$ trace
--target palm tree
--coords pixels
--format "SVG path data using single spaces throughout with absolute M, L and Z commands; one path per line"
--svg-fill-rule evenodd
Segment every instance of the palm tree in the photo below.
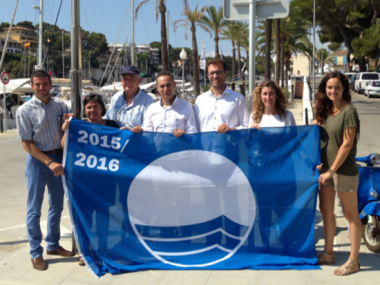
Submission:
M 199 77 L 198 53 L 197 41 L 196 36 L 196 26 L 199 26 L 205 30 L 207 30 L 207 27 L 200 23 L 201 17 L 203 16 L 203 12 L 208 8 L 205 6 L 198 11 L 198 3 L 193 11 L 191 10 L 188 4 L 187 0 L 184 0 L 184 10 L 182 14 L 186 18 L 184 19 L 178 20 L 173 23 L 174 27 L 174 31 L 176 31 L 178 27 L 185 27 L 185 38 L 188 39 L 187 31 L 189 22 L 191 26 L 192 38 L 192 58 L 194 74 L 194 82 L 195 98 L 200 94 Z
M 291 55 L 298 50 L 298 44 L 301 39 L 307 38 L 308 30 L 310 23 L 302 17 L 300 15 L 300 9 L 297 7 L 291 5 L 288 17 L 281 19 L 280 33 L 281 59 L 280 63 L 281 71 L 281 87 L 284 88 L 284 83 L 286 86 L 288 81 L 285 77 L 285 71 L 284 69 L 287 65 L 287 71 L 289 68 Z
M 219 39 L 223 40 L 227 40 L 231 41 L 232 45 L 232 77 L 233 79 L 236 74 L 236 46 L 237 40 L 239 36 L 239 27 L 236 21 L 230 21 L 228 25 L 221 32 L 222 37 Z
M 324 65 L 325 63 L 329 63 L 335 65 L 336 65 L 335 60 L 334 56 L 333 58 L 329 51 L 323 48 L 322 48 L 316 51 L 316 57 L 318 61 L 320 61 L 321 70 L 322 74 L 324 73 L 323 68 L 324 70 Z
M 265 45 L 266 49 L 265 54 L 265 78 L 266 80 L 270 80 L 271 75 L 270 74 L 271 57 L 271 53 L 272 33 L 272 20 L 270 19 L 266 19 L 265 22 Z
M 156 23 L 158 20 L 158 13 L 162 14 L 161 15 L 161 54 L 163 71 L 168 71 L 169 69 L 168 57 L 167 42 L 167 31 L 166 27 L 165 14 L 167 10 L 167 9 L 165 4 L 166 0 L 155 0 L 155 9 Z M 148 2 L 150 0 L 144 0 L 137 6 L 136 11 L 136 17 L 137 19 L 138 12 L 144 4 Z
M 242 80 L 242 73 L 241 68 L 242 70 L 241 63 L 241 54 L 240 52 L 243 40 L 243 39 L 248 37 L 249 35 L 248 26 L 247 22 L 237 22 L 236 25 L 237 23 L 238 32 L 236 40 L 237 47 L 238 61 L 238 69 L 239 79 Z
M 223 16 L 223 8 L 219 6 L 218 11 L 214 5 L 208 7 L 206 11 L 208 15 L 209 16 L 203 15 L 201 22 L 206 28 L 207 26 L 207 31 L 214 34 L 215 48 L 215 58 L 220 58 L 219 49 L 219 35 L 224 27 L 228 25 L 229 22 L 226 21 Z
M 276 57 L 276 64 L 275 68 L 276 80 L 276 84 L 279 85 L 280 71 L 280 41 L 281 23 L 280 19 L 275 19 L 275 45 L 274 50 Z

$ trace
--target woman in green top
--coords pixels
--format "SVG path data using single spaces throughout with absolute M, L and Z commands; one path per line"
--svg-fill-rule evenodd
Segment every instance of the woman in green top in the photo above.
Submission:
M 356 152 L 357 138 L 360 124 L 357 112 L 355 108 L 351 103 L 351 98 L 348 79 L 341 72 L 332 72 L 324 77 L 319 86 L 316 96 L 316 104 L 314 108 L 316 120 L 313 122 L 319 124 L 321 128 L 321 161 L 319 182 L 320 186 L 319 194 L 320 202 L 320 210 L 323 218 L 325 241 L 325 247 L 323 253 L 317 257 L 320 264 L 335 264 L 335 258 L 333 250 L 333 243 L 336 227 L 334 212 L 335 197 L 337 192 L 342 205 L 344 214 L 349 223 L 351 247 L 351 252 L 348 261 L 334 272 L 335 275 L 347 275 L 361 270 L 358 258 L 362 229 L 362 224 L 359 216 L 357 204 L 358 170 L 355 159 Z

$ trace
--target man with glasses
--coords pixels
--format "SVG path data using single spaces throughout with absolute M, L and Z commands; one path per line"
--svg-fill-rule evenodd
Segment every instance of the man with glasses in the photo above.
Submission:
M 148 106 L 154 102 L 153 98 L 138 87 L 141 82 L 140 72 L 135 66 L 131 65 L 124 68 L 121 74 L 121 79 L 124 90 L 116 93 L 112 98 L 111 105 L 104 118 L 110 120 L 114 120 L 119 125 L 121 129 L 127 129 L 131 130 L 135 127 L 142 125 L 145 112 Z
M 198 129 L 201 132 L 206 132 L 215 131 L 220 133 L 224 133 L 232 130 L 248 128 L 248 120 L 249 116 L 245 99 L 242 95 L 228 88 L 225 82 L 228 75 L 226 63 L 221 59 L 213 59 L 207 63 L 207 69 L 211 87 L 209 91 L 199 96 L 196 100 L 194 107 L 195 116 Z

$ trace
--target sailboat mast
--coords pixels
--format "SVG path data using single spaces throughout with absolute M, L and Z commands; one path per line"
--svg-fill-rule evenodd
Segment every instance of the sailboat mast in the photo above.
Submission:
M 131 26 L 131 65 L 135 65 L 134 47 L 134 0 L 132 0 L 132 5 L 131 3 L 132 9 L 132 14 L 131 12 L 132 18 L 131 16 L 132 21 Z
M 81 98 L 82 82 L 81 78 L 82 72 L 82 49 L 81 38 L 80 15 L 80 0 L 71 0 L 72 16 L 71 39 L 71 69 L 70 73 L 72 78 L 71 79 L 72 108 L 72 112 L 76 118 L 81 118 L 82 114 L 81 109 Z
M 16 3 L 15 7 L 11 21 L 8 31 L 7 36 L 5 41 L 3 50 L 0 62 L 0 73 L 1 71 L 1 70 L 5 56 L 8 43 L 9 38 L 10 36 L 13 23 L 15 15 L 17 8 L 18 3 L 19 1 L 17 0 Z M 5 110 L 4 111 L 5 113 Z
M 42 52 L 43 34 L 43 0 L 40 0 L 39 11 L 39 39 L 38 56 L 38 65 L 41 66 L 42 66 Z

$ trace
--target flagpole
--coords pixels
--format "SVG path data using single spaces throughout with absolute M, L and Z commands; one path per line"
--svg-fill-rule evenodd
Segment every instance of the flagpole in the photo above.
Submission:
M 28 78 L 30 78 L 30 48 L 29 46 L 28 59 Z

